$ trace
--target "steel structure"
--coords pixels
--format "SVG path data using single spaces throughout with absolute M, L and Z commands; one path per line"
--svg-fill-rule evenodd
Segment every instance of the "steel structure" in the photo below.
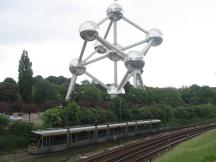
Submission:
M 124 88 L 123 88 L 130 78 L 133 77 L 134 87 L 138 88 L 139 87 L 144 88 L 143 82 L 141 74 L 144 66 L 145 65 L 144 58 L 151 47 L 160 45 L 163 41 L 162 37 L 162 33 L 159 29 L 154 29 L 146 30 L 141 27 L 123 15 L 123 9 L 116 1 L 108 7 L 106 12 L 107 16 L 103 19 L 97 23 L 90 21 L 86 21 L 81 24 L 79 29 L 80 37 L 84 40 L 83 44 L 79 58 L 74 59 L 70 62 L 69 69 L 73 76 L 72 76 L 65 100 L 69 100 L 70 96 L 73 91 L 77 77 L 83 74 L 85 74 L 92 79 L 105 88 L 110 95 L 115 95 L 119 94 L 124 93 Z M 108 58 L 114 62 L 114 83 L 110 86 L 107 85 L 93 75 L 86 71 L 86 66 L 96 62 L 105 58 Z M 143 40 L 132 44 L 125 47 L 122 47 L 117 40 L 117 22 L 121 20 L 125 21 L 136 28 L 142 32 L 146 34 L 146 38 Z M 118 75 L 117 71 L 118 67 L 117 65 L 118 61 L 123 61 L 127 71 L 119 83 L 118 82 Z M 88 56 L 84 60 L 83 57 L 86 46 L 89 41 L 95 41 L 94 46 L 94 51 Z M 109 20 L 110 22 L 103 37 L 99 35 L 99 28 L 102 24 Z M 142 51 L 133 50 L 128 52 L 126 51 L 130 49 L 142 44 L 146 44 Z M 111 43 L 106 39 L 111 29 L 113 26 L 113 43 Z M 102 55 L 97 58 L 91 59 L 96 53 Z

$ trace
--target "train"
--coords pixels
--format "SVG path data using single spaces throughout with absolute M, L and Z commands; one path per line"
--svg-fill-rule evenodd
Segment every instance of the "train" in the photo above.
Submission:
M 114 123 L 99 125 L 80 126 L 69 128 L 56 128 L 44 130 L 32 131 L 30 136 L 31 138 L 30 143 L 28 147 L 28 152 L 32 154 L 38 154 L 54 152 L 62 151 L 68 149 L 86 145 L 91 144 L 103 142 L 111 140 L 117 140 L 126 137 L 130 137 L 143 134 L 149 132 L 156 131 L 160 128 L 161 120 L 157 119 L 153 119 L 151 120 L 147 120 L 131 121 L 118 123 Z

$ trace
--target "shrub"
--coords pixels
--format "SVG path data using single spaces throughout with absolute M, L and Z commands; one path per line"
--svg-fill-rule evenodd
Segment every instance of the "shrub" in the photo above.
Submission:
M 32 129 L 33 125 L 30 123 L 22 121 L 14 121 L 16 122 L 12 122 L 9 126 L 9 129 L 12 134 L 19 135 L 23 135 L 28 137 L 30 132 Z
M 42 115 L 42 119 L 45 127 L 58 127 L 63 126 L 63 110 L 59 108 L 51 108 L 53 109 L 49 109 L 45 111 Z
M 2 114 L 0 114 L 0 128 L 6 127 L 8 125 L 9 121 L 8 117 L 6 115 Z
M 129 112 L 131 115 L 131 119 L 134 120 L 140 120 L 151 119 L 152 118 L 152 114 L 150 112 L 147 108 L 133 108 L 129 110 Z
M 9 125 L 8 129 L 2 129 L 0 132 L 0 150 L 9 150 L 17 148 L 26 147 L 27 147 L 28 144 L 30 139 L 29 134 L 30 136 L 30 132 L 32 129 L 32 124 L 30 124 L 26 122 L 20 121 L 15 121 L 17 122 L 13 122 Z

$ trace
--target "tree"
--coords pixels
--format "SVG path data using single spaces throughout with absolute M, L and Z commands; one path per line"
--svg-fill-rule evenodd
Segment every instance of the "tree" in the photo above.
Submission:
M 28 56 L 28 52 L 25 50 L 23 50 L 23 52 L 21 56 L 21 58 L 19 62 L 19 66 L 18 73 L 19 71 L 18 82 L 18 87 L 19 91 L 22 101 L 29 103 L 30 103 L 32 99 L 32 95 L 33 79 L 32 63 L 31 63 L 29 58 Z
M 29 116 L 29 122 L 30 124 L 31 114 L 31 113 L 35 113 L 39 111 L 39 109 L 36 105 L 32 104 L 24 104 L 21 109 L 21 110 L 23 113 L 27 113 Z
M 77 93 L 75 95 L 77 96 L 75 96 L 78 101 L 79 104 L 80 100 L 82 102 L 84 101 L 88 104 L 85 106 L 91 106 L 93 107 L 99 104 L 102 100 L 102 91 L 100 89 L 96 88 L 97 87 L 93 84 L 88 84 L 90 85 L 83 85 L 79 87 L 81 88 L 79 88 Z
M 2 81 L 5 83 L 9 83 L 13 85 L 16 85 L 16 81 L 12 78 L 8 77 L 4 79 L 6 80 Z
M 128 105 L 126 101 L 124 101 L 126 100 L 122 98 L 117 96 L 118 97 L 115 97 L 111 99 L 111 104 L 110 106 L 111 112 L 112 110 L 117 117 L 119 121 L 125 121 L 129 119 L 130 118 L 129 114 L 130 115 L 128 111 Z
M 0 113 L 8 113 L 10 108 L 10 104 L 7 102 L 3 102 L 5 101 L 1 102 L 0 103 Z
M 41 104 L 47 100 L 56 100 L 57 98 L 57 94 L 56 92 L 57 88 L 46 80 L 40 80 L 36 83 L 35 83 L 34 87 L 34 91 L 33 96 L 34 100 L 37 104 Z
M 53 109 L 49 109 L 44 112 L 42 116 L 42 119 L 45 127 L 59 127 L 63 125 L 63 110 L 59 108 L 51 108 Z
M 1 83 L 0 84 L 0 101 L 13 102 L 15 102 L 18 98 L 17 86 L 13 84 L 7 82 L 3 82 Z

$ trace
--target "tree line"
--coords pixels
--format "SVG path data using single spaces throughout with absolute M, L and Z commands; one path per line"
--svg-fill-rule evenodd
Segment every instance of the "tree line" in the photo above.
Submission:
M 180 116 L 187 118 L 189 115 L 199 116 L 205 112 L 197 109 L 204 109 L 205 105 L 216 105 L 216 88 L 205 86 L 192 85 L 188 87 L 182 87 L 178 89 L 173 87 L 161 88 L 148 87 L 144 90 L 135 88 L 128 82 L 125 86 L 125 94 L 123 94 L 113 98 L 108 95 L 105 89 L 97 83 L 86 80 L 82 81 L 80 84 L 76 84 L 69 103 L 65 103 L 64 99 L 69 85 L 70 79 L 63 76 L 51 76 L 44 78 L 40 75 L 33 77 L 32 64 L 28 56 L 28 52 L 24 50 L 19 61 L 19 65 L 18 70 L 19 74 L 17 83 L 13 78 L 5 78 L 3 82 L 0 82 L 0 113 L 5 113 L 22 112 L 30 114 L 34 112 L 43 111 L 52 108 L 64 107 L 65 111 L 59 110 L 64 114 L 61 120 L 62 120 L 63 125 L 71 122 L 79 124 L 85 123 L 88 121 L 90 123 L 100 123 L 106 118 L 107 121 L 120 121 L 136 119 L 153 118 L 158 116 L 166 121 L 172 119 L 174 113 L 176 120 Z M 65 117 L 67 113 L 72 115 L 76 114 L 79 118 L 79 121 L 72 120 L 71 117 Z M 88 116 L 88 119 L 82 118 L 80 114 Z M 75 106 L 71 106 L 71 101 L 77 105 Z M 101 117 L 104 113 L 109 117 Z M 98 114 L 98 119 L 93 118 Z M 213 114 L 212 117 L 214 117 L 214 111 L 211 108 Z M 196 106 L 201 107 L 203 108 L 197 108 Z M 74 107 L 71 109 L 67 107 Z

